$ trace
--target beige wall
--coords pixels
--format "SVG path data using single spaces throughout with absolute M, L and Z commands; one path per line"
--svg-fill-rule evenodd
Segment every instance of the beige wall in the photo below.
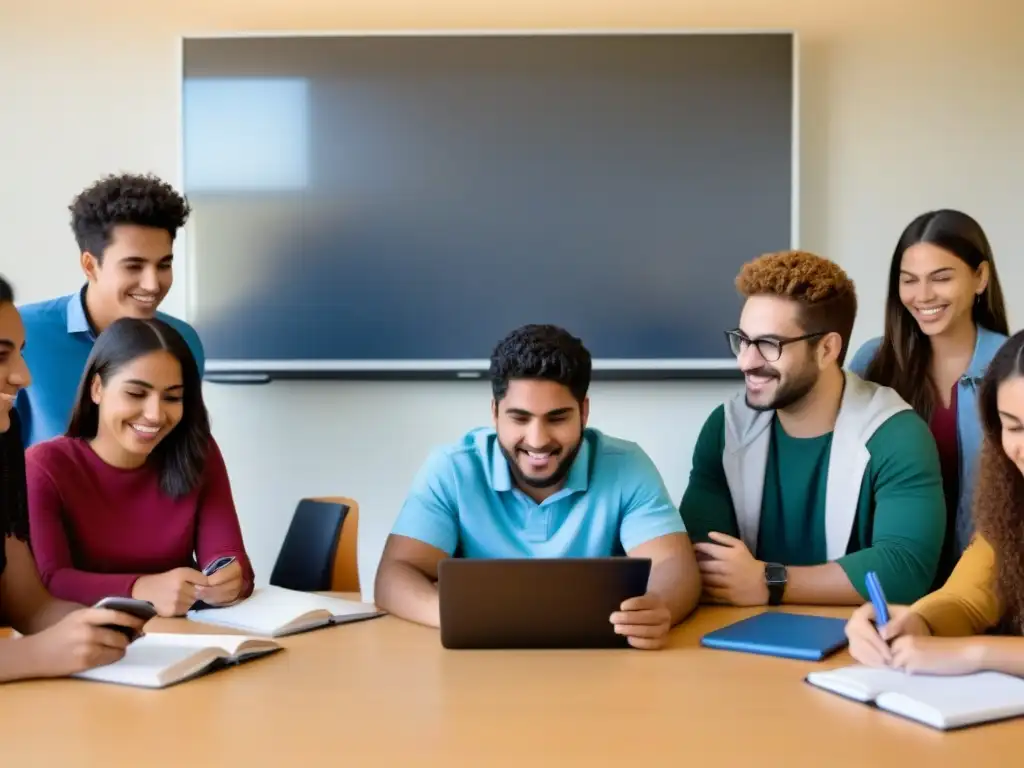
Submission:
M 176 49 L 181 34 L 219 30 L 506 28 L 772 27 L 797 29 L 801 42 L 802 245 L 842 262 L 858 283 L 862 308 L 854 342 L 879 332 L 887 261 L 898 232 L 912 216 L 932 206 L 957 206 L 977 215 L 991 235 L 1015 323 L 1022 317 L 1018 301 L 1024 289 L 1024 240 L 1020 225 L 1024 187 L 1024 4 L 1008 0 L 575 0 L 523 0 L 506 4 L 449 0 L 244 0 L 183 0 L 149 3 L 132 0 L 37 0 L 33 3 L 0 2 L 0 228 L 4 234 L 0 270 L 14 281 L 24 301 L 74 290 L 81 281 L 65 210 L 73 194 L 102 173 L 123 169 L 153 171 L 178 182 Z M 245 533 L 259 573 L 266 580 L 295 500 L 304 494 L 344 494 L 358 496 L 365 511 L 360 546 L 364 584 L 370 586 L 381 547 L 409 480 L 430 446 L 488 419 L 488 389 L 479 383 L 409 384 L 287 383 L 249 390 L 206 385 L 215 428 L 229 464 Z M 677 499 L 684 489 L 693 442 L 705 415 L 734 388 L 710 383 L 599 385 L 593 390 L 592 425 L 640 442 L 651 453 Z M 183 314 L 185 275 L 181 268 L 165 309 Z M 302 470 L 284 474 L 280 462 L 300 457 Z

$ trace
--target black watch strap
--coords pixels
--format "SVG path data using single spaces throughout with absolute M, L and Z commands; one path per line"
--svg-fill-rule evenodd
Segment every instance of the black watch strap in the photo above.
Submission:
M 787 583 L 787 570 L 784 565 L 776 563 L 765 563 L 765 579 L 768 590 L 768 604 L 772 606 L 776 606 L 782 603 Z

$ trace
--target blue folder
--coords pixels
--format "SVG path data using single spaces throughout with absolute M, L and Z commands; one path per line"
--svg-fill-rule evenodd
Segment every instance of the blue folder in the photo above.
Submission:
M 766 611 L 704 635 L 701 640 L 701 645 L 712 648 L 811 661 L 819 661 L 846 647 L 845 619 L 772 611 Z

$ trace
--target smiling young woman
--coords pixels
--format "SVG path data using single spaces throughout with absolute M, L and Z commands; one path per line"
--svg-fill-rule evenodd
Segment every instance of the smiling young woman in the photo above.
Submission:
M 108 627 L 112 624 L 121 625 L 136 631 L 142 630 L 142 619 L 106 609 L 89 609 L 74 603 L 53 598 L 41 584 L 30 546 L 27 507 L 24 450 L 20 432 L 20 418 L 13 406 L 16 394 L 31 383 L 30 371 L 22 355 L 25 345 L 25 328 L 14 302 L 14 293 L 10 284 L 0 276 L 0 625 L 8 625 L 24 637 L 0 638 L 0 682 L 38 677 L 59 677 L 122 659 L 129 641 L 125 635 Z
M 1024 676 L 1024 511 L 1024 332 L 1018 332 L 998 350 L 980 386 L 979 410 L 984 438 L 974 510 L 979 531 L 943 587 L 910 606 L 890 606 L 890 621 L 880 629 L 876 626 L 873 606 L 868 602 L 855 612 L 847 626 L 851 655 L 865 665 L 890 667 L 921 674 L 968 674 L 985 669 Z
M 198 599 L 210 605 L 224 605 L 249 595 L 254 578 L 244 546 L 224 461 L 210 431 L 197 364 L 183 336 L 160 319 L 121 318 L 99 335 L 82 378 L 67 434 L 32 446 L 26 455 L 30 518 L 35 552 L 43 581 L 54 595 L 90 604 L 105 596 L 130 596 L 151 601 L 162 616 L 182 615 Z M 235 562 L 208 578 L 199 570 L 221 556 L 235 556 Z
M 979 223 L 963 212 L 945 209 L 921 214 L 908 225 L 899 238 L 890 264 L 884 335 L 861 346 L 848 367 L 866 379 L 895 389 L 929 424 L 940 453 L 949 522 L 936 584 L 943 582 L 972 537 L 973 527 L 970 511 L 982 439 L 977 403 L 977 388 L 991 360 L 1009 334 L 1003 297 L 989 241 Z

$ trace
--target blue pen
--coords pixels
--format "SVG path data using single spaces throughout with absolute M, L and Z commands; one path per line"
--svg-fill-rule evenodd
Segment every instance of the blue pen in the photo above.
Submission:
M 880 628 L 884 626 L 889 620 L 886 597 L 876 573 L 872 571 L 867 573 L 865 579 L 868 592 L 875 611 L 876 621 L 876 626 Z

